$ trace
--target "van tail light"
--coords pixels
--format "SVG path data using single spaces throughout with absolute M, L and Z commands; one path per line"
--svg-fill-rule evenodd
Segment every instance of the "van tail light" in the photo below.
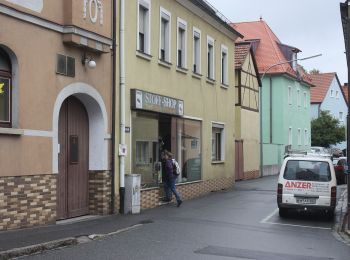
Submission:
M 336 186 L 335 186 L 331 188 L 331 206 L 333 207 L 337 206 L 336 205 L 337 189 Z
M 334 167 L 336 171 L 343 171 L 344 170 L 344 166 L 342 165 L 337 165 Z
M 277 204 L 283 203 L 282 202 L 283 186 L 283 185 L 279 183 L 278 185 L 277 192 Z

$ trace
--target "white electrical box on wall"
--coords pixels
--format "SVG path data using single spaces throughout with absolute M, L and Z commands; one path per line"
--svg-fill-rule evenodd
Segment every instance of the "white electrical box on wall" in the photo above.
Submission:
M 139 174 L 127 174 L 129 175 L 125 175 L 125 206 L 124 210 L 125 214 L 130 214 L 128 213 L 134 214 L 138 214 L 140 213 L 141 205 L 141 175 Z

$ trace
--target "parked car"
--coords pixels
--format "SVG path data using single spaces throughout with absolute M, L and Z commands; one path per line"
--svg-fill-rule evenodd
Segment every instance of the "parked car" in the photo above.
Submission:
M 347 157 L 341 157 L 339 158 L 333 160 L 333 161 L 335 171 L 336 174 L 337 184 L 343 184 L 347 183 L 347 178 L 348 168 Z M 336 160 L 336 163 L 334 163 L 335 162 Z
M 327 158 L 312 156 L 302 156 L 298 155 L 285 158 L 281 168 L 278 181 L 277 198 L 277 202 L 279 210 L 279 215 L 282 217 L 286 217 L 289 210 L 308 211 L 308 210 L 319 211 L 324 211 L 331 219 L 334 215 L 334 211 L 336 204 L 337 181 L 334 168 L 331 160 Z

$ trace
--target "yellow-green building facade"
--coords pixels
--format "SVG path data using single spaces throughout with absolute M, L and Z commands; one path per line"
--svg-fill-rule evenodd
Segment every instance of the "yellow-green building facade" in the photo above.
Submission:
M 241 42 L 236 44 L 235 58 L 235 76 L 236 98 L 236 109 L 235 113 L 236 117 L 236 154 L 235 158 L 236 164 L 236 180 L 249 179 L 260 177 L 260 124 L 259 101 L 259 92 L 261 83 L 256 64 L 254 54 L 252 50 L 253 46 L 252 43 Z
M 235 169 L 235 103 L 234 42 L 240 35 L 225 22 L 217 16 L 211 7 L 201 0 L 178 0 L 174 1 L 164 0 L 127 0 L 125 4 L 125 87 L 125 118 L 127 154 L 125 158 L 125 174 L 141 174 L 141 208 L 152 208 L 158 206 L 162 193 L 162 171 L 160 166 L 160 153 L 165 149 L 173 153 L 182 170 L 178 180 L 178 189 L 184 199 L 190 199 L 214 191 L 232 187 L 234 183 Z M 116 191 L 119 186 L 117 165 L 116 170 Z M 116 122 L 120 122 L 118 111 L 116 112 Z

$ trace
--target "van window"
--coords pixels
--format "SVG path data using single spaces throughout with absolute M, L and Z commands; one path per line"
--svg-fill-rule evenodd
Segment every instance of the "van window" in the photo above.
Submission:
M 327 162 L 315 161 L 292 160 L 287 162 L 287 164 L 284 173 L 284 179 L 289 180 L 313 181 L 322 182 L 326 182 L 331 181 L 331 173 L 329 165 Z

